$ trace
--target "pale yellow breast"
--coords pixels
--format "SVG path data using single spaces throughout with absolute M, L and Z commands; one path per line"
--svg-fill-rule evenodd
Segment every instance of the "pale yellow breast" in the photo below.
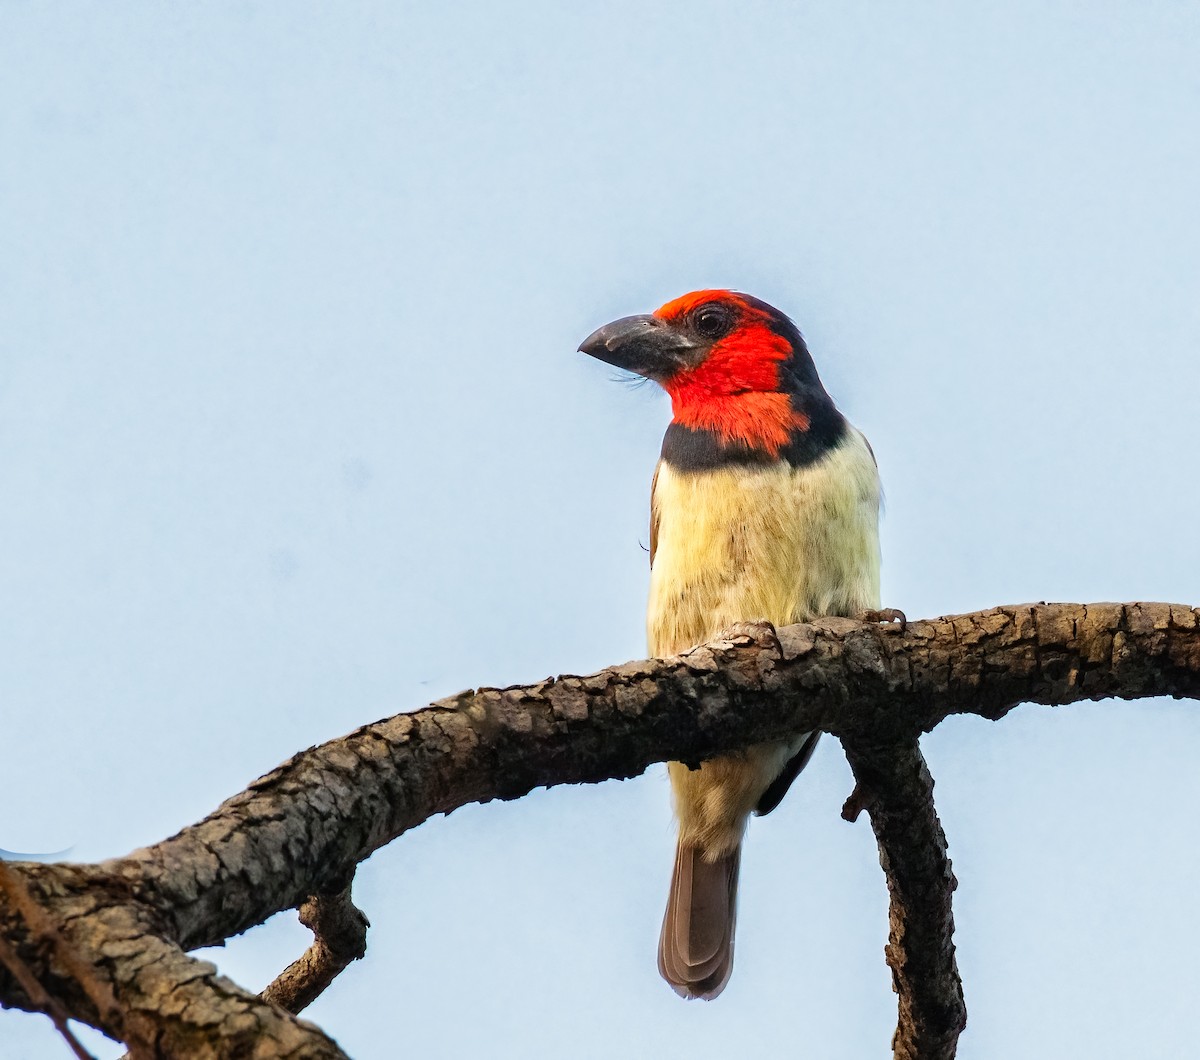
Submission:
M 650 654 L 657 656 L 674 654 L 705 641 L 737 622 L 765 619 L 779 626 L 825 614 L 851 615 L 879 605 L 879 571 L 878 520 L 880 493 L 876 464 L 861 434 L 852 428 L 842 445 L 818 463 L 798 470 L 786 465 L 680 473 L 660 463 L 651 502 L 656 544 L 652 566 L 647 624 Z

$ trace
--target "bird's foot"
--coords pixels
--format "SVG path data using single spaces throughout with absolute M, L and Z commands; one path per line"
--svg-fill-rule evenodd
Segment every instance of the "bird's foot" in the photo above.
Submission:
M 898 623 L 900 633 L 905 633 L 907 625 L 907 618 L 902 610 L 891 608 L 869 609 L 861 613 L 859 617 L 861 621 L 869 623 Z

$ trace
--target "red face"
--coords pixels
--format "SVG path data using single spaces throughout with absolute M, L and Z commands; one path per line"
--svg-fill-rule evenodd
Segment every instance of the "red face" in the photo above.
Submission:
M 595 332 L 580 350 L 659 382 L 672 398 L 675 422 L 694 429 L 714 431 L 727 441 L 738 442 L 777 457 L 793 431 L 808 428 L 808 418 L 794 408 L 785 387 L 781 387 L 780 368 L 795 353 L 792 342 L 778 327 L 767 306 L 729 290 L 701 290 L 670 301 L 650 316 L 624 318 Z

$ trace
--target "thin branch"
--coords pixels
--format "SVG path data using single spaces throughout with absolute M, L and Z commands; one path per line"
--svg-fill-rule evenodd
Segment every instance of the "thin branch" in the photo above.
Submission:
M 882 746 L 845 739 L 843 744 L 876 837 L 890 900 L 890 930 L 885 953 L 898 997 L 898 1024 L 893 1040 L 894 1060 L 953 1060 L 959 1035 L 966 1025 L 967 1014 L 953 943 L 952 895 L 957 885 L 947 852 L 947 843 L 933 803 L 933 781 L 915 739 L 896 745 Z
M 366 931 L 370 921 L 352 902 L 350 885 L 335 895 L 313 896 L 299 907 L 299 920 L 313 931 L 314 941 L 307 951 L 280 974 L 262 993 L 263 998 L 296 1015 L 313 1002 L 350 963 L 363 957 L 366 951 Z

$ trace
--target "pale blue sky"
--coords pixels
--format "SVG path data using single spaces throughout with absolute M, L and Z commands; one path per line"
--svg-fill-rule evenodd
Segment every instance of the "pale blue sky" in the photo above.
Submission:
M 1179 3 L 478 4 L 31 4 L 0 4 L 0 476 L 0 847 L 102 858 L 169 835 L 299 748 L 472 684 L 526 681 L 642 656 L 647 486 L 669 407 L 652 388 L 630 389 L 574 349 L 595 326 L 701 286 L 736 286 L 795 316 L 834 398 L 871 439 L 885 476 L 884 599 L 915 617 L 1033 599 L 1200 599 L 1195 461 L 1200 317 L 1200 7 Z M 869 827 L 837 819 L 852 782 L 837 743 L 828 740 L 781 810 L 753 827 L 745 859 L 736 974 L 719 1002 L 684 1005 L 657 979 L 654 952 L 672 851 L 667 789 L 661 767 L 632 782 L 546 792 L 431 822 L 364 864 L 355 890 L 372 923 L 368 953 L 308 1013 L 357 1057 L 791 1055 L 854 1059 L 887 1055 L 895 1005 L 883 961 L 886 900 Z M 1196 707 L 1159 702 L 1021 710 L 1001 724 L 957 719 L 925 741 L 956 871 L 959 956 L 970 1015 L 962 1058 L 1187 1056 L 1200 1033 L 1197 990 Z M 304 947 L 308 935 L 286 913 L 212 957 L 241 984 L 260 987 Z M 24 1060 L 67 1055 L 44 1019 L 0 1012 L 0 1052 Z

